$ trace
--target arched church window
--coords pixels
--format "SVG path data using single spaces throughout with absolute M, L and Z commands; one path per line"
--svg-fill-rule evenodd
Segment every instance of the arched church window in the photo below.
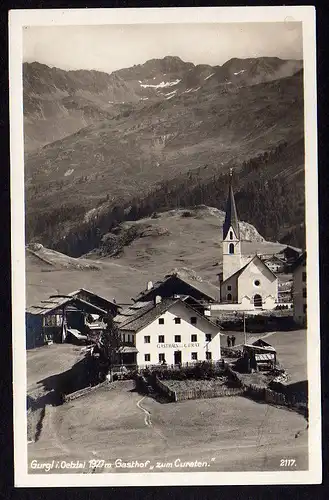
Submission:
M 230 240 L 233 240 L 233 231 L 230 231 L 229 238 L 230 236 Z
M 262 307 L 262 297 L 258 294 L 257 293 L 254 297 L 254 307 Z
M 234 245 L 235 244 L 231 243 L 229 245 L 229 254 L 234 254 Z
M 227 295 L 227 301 L 232 301 L 232 295 L 233 294 L 229 293 Z

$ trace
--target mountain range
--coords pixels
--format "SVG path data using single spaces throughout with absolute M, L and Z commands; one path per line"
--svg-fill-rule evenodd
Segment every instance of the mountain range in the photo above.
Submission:
M 92 70 L 66 71 L 37 63 L 25 63 L 23 70 L 27 235 L 28 241 L 39 241 L 47 246 L 78 256 L 92 250 L 102 236 L 95 241 L 94 232 L 106 234 L 114 225 L 128 219 L 130 208 L 148 198 L 149 214 L 144 206 L 143 216 L 151 215 L 153 210 L 176 208 L 181 193 L 186 191 L 186 179 L 190 180 L 190 187 L 206 186 L 210 197 L 217 195 L 208 188 L 216 178 L 218 186 L 230 167 L 236 168 L 236 188 L 243 206 L 248 204 L 247 188 L 254 179 L 288 184 L 298 193 L 298 207 L 291 205 L 291 215 L 280 230 L 264 236 L 300 244 L 304 218 L 303 209 L 304 178 L 303 77 L 302 61 L 269 58 L 231 59 L 221 66 L 195 65 L 175 57 L 164 57 L 108 74 Z M 200 202 L 222 209 L 225 200 L 219 187 L 216 204 L 205 199 Z M 168 194 L 164 207 L 158 201 L 164 188 Z M 252 213 L 245 218 L 259 229 Z M 110 215 L 115 207 L 117 215 L 114 221 Z M 281 210 L 287 212 L 287 207 L 282 205 Z

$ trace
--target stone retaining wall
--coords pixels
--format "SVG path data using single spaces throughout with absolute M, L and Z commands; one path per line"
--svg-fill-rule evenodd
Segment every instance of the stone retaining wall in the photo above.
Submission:
M 101 383 L 94 386 L 89 386 L 67 395 L 63 395 L 63 403 L 68 402 L 76 399 L 83 396 L 88 393 L 101 387 L 108 385 L 108 381 L 105 381 Z

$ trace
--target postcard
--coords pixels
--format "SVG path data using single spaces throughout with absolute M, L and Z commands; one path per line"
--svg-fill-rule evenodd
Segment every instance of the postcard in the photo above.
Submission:
M 281 7 L 12 10 L 9 17 L 11 169 L 14 422 L 15 484 L 19 487 L 184 485 L 318 484 L 322 481 L 320 362 L 315 8 L 311 7 Z

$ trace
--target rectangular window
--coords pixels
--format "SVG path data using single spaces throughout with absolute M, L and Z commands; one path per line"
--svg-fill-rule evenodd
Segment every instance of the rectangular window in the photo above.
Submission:
M 227 285 L 227 290 L 230 291 L 231 291 L 232 287 L 231 285 Z
M 307 310 L 307 304 L 304 304 L 303 307 L 303 313 L 306 314 Z
M 180 324 L 181 322 L 181 318 L 175 318 L 175 324 Z
M 159 318 L 158 321 L 159 324 L 163 325 L 164 323 L 164 318 Z
M 163 335 L 159 335 L 158 338 L 158 343 L 164 343 L 165 341 L 165 336 Z
M 165 354 L 163 353 L 159 353 L 159 363 L 161 363 L 165 361 Z
M 206 360 L 212 360 L 212 353 L 210 351 L 206 351 Z
M 206 342 L 210 342 L 212 339 L 212 338 L 211 334 L 207 334 L 205 335 L 206 339 Z
M 197 335 L 196 334 L 192 334 L 191 337 L 191 342 L 197 342 Z
M 302 281 L 305 282 L 306 282 L 306 274 L 305 270 L 302 274 Z
M 198 355 L 197 352 L 192 352 L 191 355 L 191 359 L 193 360 L 197 360 L 198 359 Z
M 144 354 L 144 359 L 147 363 L 148 362 L 151 360 L 150 355 L 151 354 Z
M 197 324 L 197 317 L 191 317 L 191 324 Z
M 150 336 L 144 336 L 144 343 L 150 343 Z
M 180 343 L 181 341 L 181 335 L 175 335 L 174 338 L 175 343 Z
M 303 298 L 306 298 L 307 296 L 307 289 L 305 288 L 303 288 Z

